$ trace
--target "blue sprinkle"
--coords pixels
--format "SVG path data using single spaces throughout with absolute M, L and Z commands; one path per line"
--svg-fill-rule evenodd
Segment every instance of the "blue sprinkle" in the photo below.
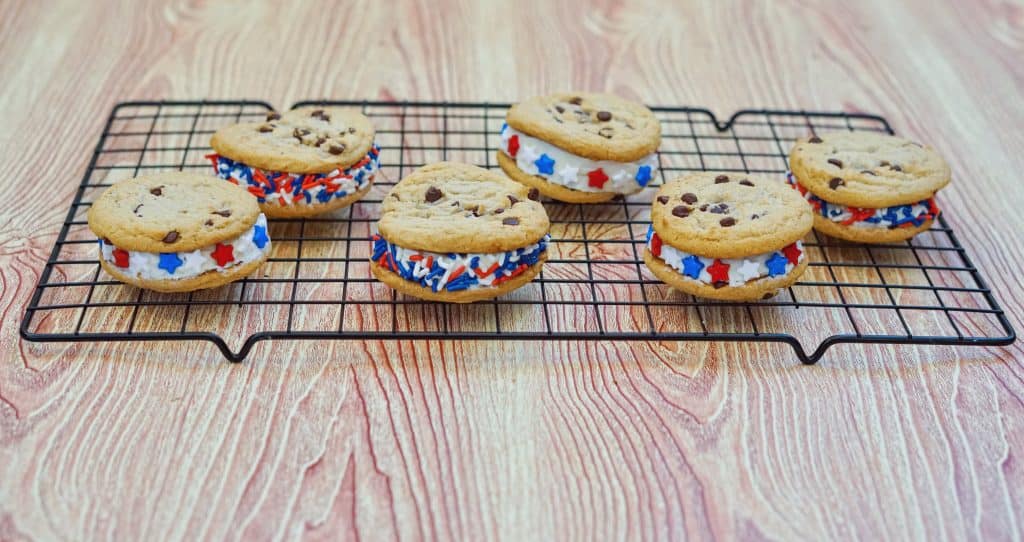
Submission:
M 653 168 L 645 165 L 640 167 L 635 177 L 636 182 L 641 186 L 644 187 L 648 184 L 652 177 L 651 173 Z
M 479 258 L 478 256 L 474 256 L 470 261 L 468 266 L 472 269 L 477 269 L 479 266 Z
M 329 201 L 332 197 L 332 196 L 326 189 L 319 192 L 316 197 L 319 202 L 325 203 Z
M 776 252 L 766 262 L 766 266 L 769 271 L 769 276 L 773 277 L 786 274 L 786 270 L 785 270 L 788 260 L 781 253 Z
M 158 267 L 165 270 L 169 274 L 174 274 L 177 268 L 181 266 L 183 262 L 175 253 L 160 253 Z

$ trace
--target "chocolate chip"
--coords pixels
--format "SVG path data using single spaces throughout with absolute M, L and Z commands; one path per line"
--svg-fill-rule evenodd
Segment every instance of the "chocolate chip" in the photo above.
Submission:
M 751 220 L 756 220 L 760 218 L 761 217 L 757 214 L 753 214 L 751 217 Z
M 684 218 L 690 215 L 692 211 L 691 207 L 681 205 L 673 208 L 672 211 L 672 215 L 680 218 Z
M 657 201 L 662 204 L 667 204 L 669 200 L 669 197 L 667 196 L 662 195 L 657 198 Z
M 208 227 L 213 226 L 213 224 L 214 224 L 212 220 L 209 219 L 205 221 L 204 225 Z
M 727 217 L 720 220 L 720 225 L 723 227 L 730 227 L 735 225 L 736 223 L 736 219 L 732 217 Z
M 325 138 L 321 137 L 320 137 L 316 140 L 315 145 L 318 146 L 319 146 L 323 144 L 326 140 Z
M 347 131 L 348 131 L 348 133 L 352 134 L 356 133 L 356 129 L 353 127 L 349 127 Z
M 581 105 L 582 101 L 582 97 L 572 97 L 569 101 L 570 104 L 577 105 Z
M 230 217 L 232 213 L 230 209 L 221 209 L 223 210 L 214 211 L 210 214 L 220 215 L 219 216 L 226 218 Z
M 143 205 L 144 204 L 139 204 L 134 208 L 132 212 L 137 215 L 139 210 Z
M 887 167 L 891 165 L 892 164 L 888 161 L 882 160 L 879 165 L 882 167 Z
M 755 185 L 750 180 L 746 179 L 739 181 L 739 184 L 745 186 L 753 187 Z
M 703 204 L 699 209 L 700 211 L 705 212 L 708 210 L 708 204 Z
M 823 142 L 822 139 L 817 136 L 813 136 L 808 140 L 810 144 L 811 143 L 815 144 L 819 144 Z
M 179 236 L 178 231 L 171 231 L 166 234 L 162 240 L 163 242 L 169 244 L 174 243 L 178 240 Z
M 312 117 L 317 117 L 323 114 L 325 112 L 321 109 L 316 109 L 318 110 L 313 110 L 310 115 Z
M 292 136 L 299 140 L 300 144 L 302 141 L 302 137 L 309 134 L 309 130 L 306 129 L 294 128 Z
M 431 185 L 427 190 L 425 194 L 425 201 L 429 203 L 435 202 L 443 197 L 443 194 L 441 190 Z
M 262 133 L 266 133 L 274 131 L 272 127 L 268 125 L 262 125 L 258 127 L 258 132 Z
M 266 115 L 266 120 L 268 121 L 279 120 L 282 116 L 278 113 L 272 111 Z
M 560 105 L 556 105 L 555 108 L 556 111 L 561 114 L 562 113 L 564 113 L 565 109 L 561 106 Z
M 109 245 L 113 244 L 112 243 L 109 238 L 105 237 L 102 239 L 105 244 Z
M 691 204 L 697 203 L 698 199 L 696 195 L 692 193 L 684 193 L 681 197 L 682 201 Z
M 843 168 L 843 162 L 838 159 L 832 158 L 827 160 L 828 163 L 833 165 L 841 169 Z
M 719 289 L 728 285 L 728 281 L 717 281 L 712 284 L 715 289 Z
M 607 139 L 612 139 L 614 131 L 613 128 L 607 126 L 602 128 L 598 131 L 598 135 Z
M 868 175 L 877 176 L 877 175 L 874 171 L 868 170 L 862 170 L 860 173 Z
M 729 182 L 729 177 L 725 175 L 720 175 L 715 178 L 715 184 L 720 184 Z
M 900 165 L 893 165 L 892 167 L 891 165 L 891 170 L 899 172 L 901 172 L 903 171 Z
M 347 147 L 343 144 L 330 144 L 328 150 L 328 152 L 333 155 L 338 155 L 344 152 Z
M 599 111 L 596 115 L 598 120 L 602 122 L 606 122 L 611 120 L 612 116 L 611 112 L 605 111 Z
M 470 211 L 474 217 L 478 217 L 480 216 L 479 211 L 479 206 L 474 206 L 470 207 L 466 207 L 468 208 L 466 210 Z
M 494 214 L 501 214 L 504 212 L 504 208 L 500 208 L 500 207 L 493 211 Z
M 507 198 L 509 199 L 510 203 L 510 207 L 513 206 L 520 201 L 519 199 L 512 195 L 508 195 Z
M 514 226 L 519 224 L 519 222 L 518 218 L 514 217 L 507 217 L 502 220 L 502 225 L 507 225 Z
M 461 203 L 457 200 L 450 202 L 450 205 L 456 207 L 460 207 Z
M 536 201 L 539 200 L 540 194 L 538 189 L 536 188 L 531 188 L 528 193 L 528 199 Z
M 330 122 L 330 116 L 324 112 L 321 108 L 320 110 L 315 110 L 311 112 L 310 117 L 318 118 L 326 122 Z
M 727 204 L 720 203 L 710 207 L 709 211 L 714 214 L 727 214 L 729 209 Z
M 834 178 L 829 181 L 829 186 L 832 190 L 836 190 L 839 187 L 845 185 L 845 181 L 843 179 L 839 178 Z
M 155 196 L 162 196 L 162 190 L 163 186 L 157 186 L 159 187 L 152 188 L 150 191 L 151 194 Z
M 776 294 L 776 292 L 770 292 L 763 294 L 762 299 L 763 300 L 767 300 L 773 298 Z

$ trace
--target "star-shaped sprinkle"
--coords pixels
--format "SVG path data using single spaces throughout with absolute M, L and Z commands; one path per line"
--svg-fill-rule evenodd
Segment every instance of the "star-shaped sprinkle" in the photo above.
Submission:
M 269 240 L 265 226 L 259 225 L 254 226 L 254 231 L 252 241 L 258 248 L 263 249 L 266 245 Z
M 183 262 L 177 254 L 173 253 L 160 253 L 158 267 L 165 270 L 169 274 L 174 274 L 177 268 L 181 266 Z
M 579 168 L 574 167 L 567 165 L 562 167 L 559 171 L 559 177 L 562 179 L 563 183 L 571 184 L 575 183 L 578 177 Z
M 217 243 L 214 250 L 210 256 L 215 259 L 219 267 L 224 267 L 230 262 L 234 261 L 233 250 L 233 246 Z
M 713 265 L 709 266 L 707 270 L 711 277 L 712 283 L 729 283 L 729 275 L 730 265 L 723 262 L 719 259 L 715 259 Z
M 508 153 L 511 157 L 515 158 L 520 148 L 519 138 L 518 135 L 514 135 L 509 138 L 508 143 Z
M 550 175 L 554 173 L 554 169 L 555 161 L 545 153 L 543 154 L 537 159 L 534 162 L 538 170 L 538 172 L 546 175 Z
M 114 258 L 114 262 L 117 267 L 124 268 L 129 268 L 129 253 L 124 250 L 119 248 L 115 248 L 112 252 Z
M 650 239 L 650 250 L 652 254 L 656 257 L 660 257 L 663 243 L 660 237 L 657 233 L 653 233 Z
M 539 156 L 534 147 L 528 146 L 524 146 L 520 151 L 522 160 L 529 163 L 533 163 Z
M 612 176 L 612 180 L 618 185 L 623 184 L 629 178 L 629 174 L 624 171 L 619 171 Z
M 742 282 L 746 282 L 758 278 L 760 274 L 759 271 L 759 263 L 753 260 L 744 260 L 740 266 L 736 270 L 737 278 Z
M 646 186 L 652 178 L 652 167 L 644 165 L 639 168 L 635 177 L 636 182 L 642 187 L 646 187 Z
M 683 273 L 687 276 L 696 280 L 699 279 L 701 273 L 705 266 L 703 262 L 701 262 L 699 258 L 693 255 L 690 255 L 682 260 L 683 268 Z
M 766 262 L 770 278 L 786 274 L 786 267 L 789 261 L 784 256 L 777 252 L 776 251 Z
M 797 246 L 795 242 L 783 248 L 782 253 L 787 259 L 791 264 L 796 265 L 799 261 L 800 256 L 802 253 L 801 249 Z
M 591 171 L 587 174 L 588 178 L 588 185 L 593 188 L 602 189 L 604 185 L 609 179 L 603 170 L 604 169 L 599 168 L 599 169 Z

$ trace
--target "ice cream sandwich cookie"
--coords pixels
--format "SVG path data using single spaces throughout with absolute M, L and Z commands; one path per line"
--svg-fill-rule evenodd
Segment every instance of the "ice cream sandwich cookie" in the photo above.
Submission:
M 950 169 L 945 161 L 935 150 L 901 138 L 873 132 L 835 132 L 798 140 L 790 153 L 790 172 L 786 180 L 802 194 L 815 209 L 814 226 L 818 231 L 837 238 L 864 243 L 890 243 L 905 240 L 931 227 L 939 211 L 934 199 L 935 193 L 950 182 Z
M 637 193 L 649 184 L 657 174 L 658 166 L 657 150 L 661 136 L 660 124 L 651 111 L 642 105 L 609 94 L 566 93 L 531 98 L 511 107 L 501 130 L 497 162 L 509 177 L 554 199 L 575 203 L 594 203 L 607 201 L 618 195 Z
M 212 162 L 216 176 L 244 187 L 257 198 L 262 211 L 269 217 L 306 217 L 334 210 L 352 204 L 368 192 L 379 169 L 380 148 L 374 142 L 375 130 L 367 117 L 355 111 L 334 107 L 305 107 L 283 113 L 269 112 L 264 121 L 236 124 L 222 128 L 212 136 L 211 145 L 216 152 L 206 156 Z
M 105 271 L 117 280 L 143 288 L 163 292 L 181 292 L 217 287 L 245 277 L 257 269 L 266 259 L 271 246 L 266 221 L 255 199 L 246 190 L 210 176 L 179 172 L 149 175 L 116 183 L 105 191 L 92 205 L 88 214 L 88 226 L 99 238 L 100 264 Z
M 399 292 L 427 300 L 465 303 L 496 297 L 527 284 L 539 273 L 546 258 L 549 221 L 538 192 L 485 169 L 458 163 L 437 163 L 421 167 L 395 185 L 383 201 L 377 234 L 372 237 L 371 270 L 374 276 Z
M 728 173 L 703 172 L 689 175 L 660 187 L 652 206 L 650 226 L 644 258 L 647 266 L 657 278 L 678 290 L 704 298 L 740 301 L 758 300 L 773 296 L 778 290 L 794 283 L 807 267 L 808 262 L 801 239 L 812 230 L 813 219 L 811 208 L 798 194 L 782 183 L 751 175 Z

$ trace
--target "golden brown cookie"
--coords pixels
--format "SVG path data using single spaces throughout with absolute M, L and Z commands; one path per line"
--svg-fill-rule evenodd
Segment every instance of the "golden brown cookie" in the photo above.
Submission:
M 212 177 L 182 172 L 157 174 L 119 182 L 108 189 L 93 203 L 88 215 L 89 228 L 99 237 L 100 264 L 113 278 L 140 287 L 163 292 L 181 292 L 219 286 L 246 276 L 267 259 L 270 248 L 266 219 L 259 211 L 256 201 L 243 189 Z
M 243 186 L 257 199 L 263 212 L 268 216 L 293 218 L 317 215 L 350 205 L 367 193 L 380 169 L 380 147 L 373 142 L 374 130 L 368 119 L 358 112 L 336 107 L 305 107 L 282 114 L 270 112 L 265 122 L 237 124 L 223 128 L 214 134 L 211 144 L 217 152 L 208 156 L 218 177 Z
M 497 296 L 523 284 L 539 272 L 545 258 L 548 239 L 549 220 L 535 189 L 529 189 L 500 175 L 477 167 L 454 163 L 438 163 L 422 167 L 398 183 L 383 200 L 381 218 L 377 225 L 379 234 L 373 236 L 372 271 L 381 280 L 402 292 L 427 299 L 454 302 L 468 302 Z
M 551 198 L 574 203 L 589 203 L 606 201 L 620 194 L 631 194 L 642 190 L 657 175 L 658 161 L 655 152 L 660 143 L 660 125 L 651 111 L 644 106 L 607 94 L 574 93 L 531 98 L 511 107 L 501 133 L 498 162 L 504 171 L 515 180 L 536 188 Z
M 944 159 L 933 149 L 905 139 L 875 132 L 834 132 L 797 140 L 790 154 L 791 171 L 802 186 L 825 201 L 850 207 L 879 208 L 901 205 L 928 199 L 950 182 L 950 169 Z
M 807 259 L 801 240 L 812 229 L 813 219 L 810 206 L 795 192 L 784 184 L 754 175 L 714 172 L 703 172 L 689 175 L 660 187 L 652 206 L 652 224 L 649 230 L 645 261 L 656 277 L 679 290 L 702 297 L 727 300 L 756 300 L 772 296 L 779 289 L 794 283 L 806 268 Z

